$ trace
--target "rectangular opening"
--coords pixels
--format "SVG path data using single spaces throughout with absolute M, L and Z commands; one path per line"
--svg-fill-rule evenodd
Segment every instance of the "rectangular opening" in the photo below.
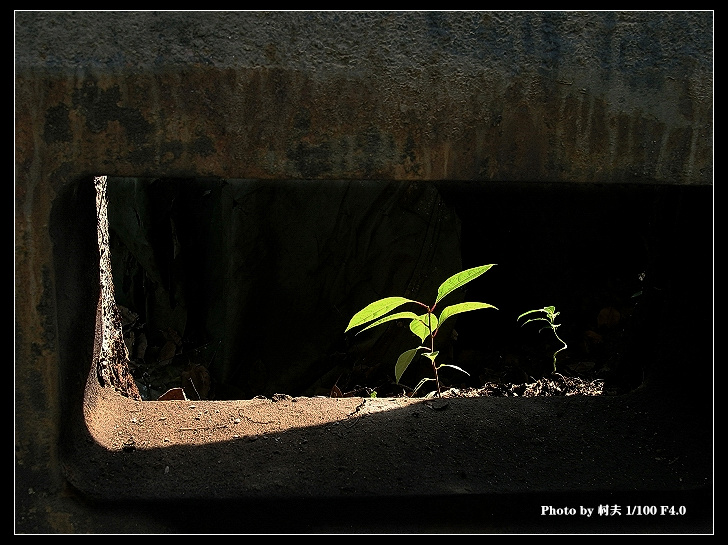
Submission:
M 688 242 L 694 229 L 709 228 L 699 210 L 699 188 L 632 185 L 457 183 L 108 178 L 109 239 L 114 289 L 133 377 L 143 400 L 155 400 L 171 388 L 183 388 L 189 400 L 231 400 L 273 395 L 387 397 L 408 395 L 421 378 L 433 373 L 426 357 L 412 364 L 397 384 L 393 367 L 400 353 L 418 344 L 404 322 L 394 322 L 360 334 L 344 332 L 349 319 L 362 307 L 383 297 L 401 296 L 431 304 L 441 282 L 458 271 L 495 262 L 493 269 L 451 296 L 452 302 L 477 301 L 494 305 L 498 309 L 468 313 L 451 320 L 436 339 L 439 358 L 466 371 L 442 370 L 443 387 L 491 395 L 524 395 L 528 386 L 552 373 L 555 358 L 559 375 L 600 385 L 597 394 L 618 395 L 639 388 L 651 373 L 669 372 L 653 368 L 652 355 L 672 283 L 693 276 L 696 262 L 710 266 L 710 253 L 688 261 L 674 258 L 675 241 Z M 558 311 L 559 343 L 551 330 L 517 321 L 521 313 L 551 305 Z

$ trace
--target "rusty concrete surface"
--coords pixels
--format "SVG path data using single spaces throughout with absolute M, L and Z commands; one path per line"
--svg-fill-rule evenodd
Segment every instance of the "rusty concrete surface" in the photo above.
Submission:
M 53 150 L 50 173 L 85 158 L 85 168 L 114 169 L 114 175 L 140 175 L 158 171 L 245 178 L 356 178 L 564 181 L 584 182 L 651 181 L 662 183 L 712 183 L 712 16 L 710 12 L 636 13 L 246 13 L 191 15 L 168 13 L 16 13 L 16 113 L 26 155 L 39 145 Z M 32 126 L 38 141 L 27 141 Z
M 69 430 L 79 424 L 81 397 L 92 352 L 98 276 L 93 224 L 93 189 L 81 182 L 95 175 L 219 177 L 275 179 L 361 179 L 562 182 L 645 183 L 712 186 L 713 179 L 713 12 L 59 12 L 15 11 L 15 420 L 16 532 L 105 532 L 114 515 L 72 502 L 62 468 Z M 143 517 L 137 516 L 134 528 L 144 530 Z

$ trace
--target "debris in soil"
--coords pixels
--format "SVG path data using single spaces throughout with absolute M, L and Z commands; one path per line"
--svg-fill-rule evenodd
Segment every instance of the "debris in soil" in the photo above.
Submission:
M 559 373 L 554 373 L 549 376 L 539 379 L 534 382 L 517 384 L 488 382 L 482 388 L 467 388 L 461 389 L 451 388 L 441 393 L 441 397 L 446 398 L 469 397 L 526 397 L 549 396 L 598 396 L 605 395 L 604 381 L 600 379 L 589 381 L 581 378 L 565 376 Z
M 590 380 L 579 377 L 567 376 L 556 372 L 531 382 L 517 383 L 487 382 L 481 387 L 475 387 L 447 388 L 442 391 L 440 398 L 507 397 L 584 396 L 617 395 L 616 391 L 605 387 L 605 381 L 601 379 Z M 360 388 L 343 394 L 337 387 L 331 391 L 330 397 L 412 397 L 411 390 L 407 391 L 400 386 L 399 392 L 393 389 L 382 388 L 375 390 L 368 388 Z M 438 394 L 434 391 L 422 395 L 422 399 L 436 399 Z

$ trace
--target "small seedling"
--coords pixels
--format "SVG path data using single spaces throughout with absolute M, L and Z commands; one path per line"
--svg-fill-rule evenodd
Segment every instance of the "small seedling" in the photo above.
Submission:
M 556 354 L 561 351 L 567 348 L 567 344 L 559 337 L 556 331 L 560 324 L 555 324 L 555 319 L 560 313 L 555 311 L 555 306 L 548 306 L 541 309 L 537 309 L 525 312 L 516 319 L 519 320 L 524 316 L 534 313 L 539 313 L 537 312 L 545 313 L 546 317 L 538 317 L 529 319 L 524 322 L 522 326 L 530 322 L 539 321 L 544 321 L 548 323 L 550 328 L 552 329 L 555 336 L 563 345 L 562 347 L 553 354 L 553 371 L 556 372 Z M 543 327 L 539 332 L 547 328 Z
M 469 375 L 466 371 L 455 365 L 435 363 L 438 353 L 434 348 L 435 338 L 440 328 L 447 318 L 460 313 L 480 309 L 497 308 L 490 304 L 475 302 L 458 303 L 444 308 L 438 317 L 435 312 L 438 303 L 450 293 L 483 274 L 494 265 L 490 264 L 465 270 L 452 276 L 439 286 L 435 303 L 431 306 L 403 297 L 388 297 L 371 303 L 352 317 L 345 331 L 365 324 L 369 324 L 358 333 L 390 321 L 404 319 L 410 320 L 410 330 L 423 344 L 400 355 L 395 366 L 395 380 L 398 385 L 402 375 L 418 353 L 423 350 L 420 354 L 430 359 L 435 378 L 423 378 L 412 392 L 412 396 L 428 381 L 436 381 L 437 397 L 441 396 L 438 370 L 444 367 L 451 367 Z M 413 312 L 388 313 L 410 302 L 427 309 L 425 313 L 419 315 Z M 425 341 L 429 338 L 429 346 L 424 346 Z

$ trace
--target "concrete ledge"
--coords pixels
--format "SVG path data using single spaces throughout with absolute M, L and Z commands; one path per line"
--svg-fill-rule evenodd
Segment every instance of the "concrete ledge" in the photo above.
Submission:
M 449 399 L 445 410 L 436 410 L 422 400 L 299 398 L 218 402 L 136 402 L 107 389 L 86 402 L 88 432 L 77 431 L 92 442 L 78 441 L 79 449 L 66 463 L 68 479 L 80 492 L 98 500 L 146 500 L 278 498 L 483 495 L 492 494 L 660 492 L 707 490 L 711 483 L 699 460 L 687 460 L 683 451 L 690 444 L 676 441 L 674 426 L 646 391 L 615 397 Z M 297 414 L 302 422 L 319 421 L 318 425 L 282 425 L 280 420 L 293 421 Z M 685 429 L 684 441 L 695 441 Z M 96 414 L 109 415 L 101 422 Z
M 441 411 L 421 400 L 297 398 L 224 402 L 137 402 L 108 389 L 91 388 L 85 403 L 86 426 L 75 429 L 74 447 L 63 466 L 74 496 L 93 512 L 138 513 L 125 519 L 143 527 L 172 532 L 567 532 L 712 532 L 712 473 L 706 426 L 691 424 L 693 415 L 678 403 L 666 404 L 649 388 L 618 397 L 450 399 Z M 626 517 L 628 506 L 684 507 L 685 516 Z M 281 426 L 281 413 L 297 414 L 301 421 L 319 421 L 315 426 Z M 620 506 L 622 516 L 596 515 L 599 506 Z M 544 507 L 573 510 L 576 515 L 542 515 Z M 595 510 L 591 518 L 578 511 L 583 507 Z

